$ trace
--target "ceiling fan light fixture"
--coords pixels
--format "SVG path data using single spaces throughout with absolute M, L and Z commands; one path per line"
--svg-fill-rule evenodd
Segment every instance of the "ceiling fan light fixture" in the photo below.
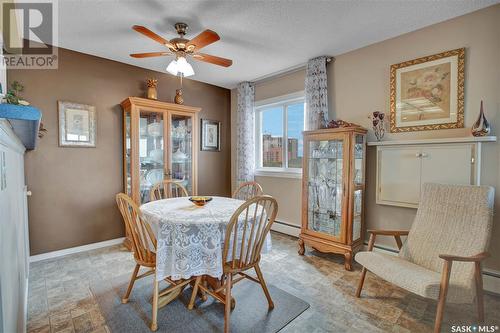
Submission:
M 172 74 L 173 75 L 177 75 L 178 71 L 178 66 L 176 58 L 169 63 L 169 64 L 166 69 L 168 73 Z
M 184 77 L 188 77 L 189 76 L 194 75 L 194 71 L 191 65 L 191 64 L 188 63 L 185 57 L 178 57 L 177 61 L 178 71 L 182 73 Z
M 187 61 L 185 57 L 180 56 L 176 59 L 171 61 L 166 70 L 171 74 L 173 75 L 177 75 L 182 74 L 183 77 L 186 77 L 194 75 L 194 71 L 192 67 Z

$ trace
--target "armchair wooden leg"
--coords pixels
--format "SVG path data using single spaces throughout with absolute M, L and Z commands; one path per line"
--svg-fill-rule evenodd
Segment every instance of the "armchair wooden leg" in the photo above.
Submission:
M 157 314 L 158 310 L 159 290 L 159 283 L 156 279 L 156 275 L 155 273 L 154 280 L 153 296 L 152 313 L 152 317 L 151 330 L 156 332 L 157 328 Z
M 478 314 L 478 319 L 479 323 L 484 323 L 484 307 L 483 288 L 482 271 L 481 266 L 481 262 L 477 261 L 479 262 L 475 262 L 475 271 L 476 293 L 476 298 Z
M 199 286 L 201 282 L 202 276 L 197 276 L 194 284 L 192 293 L 190 301 L 188 307 L 189 310 L 192 310 L 195 302 L 199 287 Z
M 230 323 L 231 303 L 231 297 L 232 279 L 232 275 L 230 272 L 227 276 L 226 286 L 225 297 L 225 305 L 224 326 L 224 333 L 229 333 L 230 331 Z
M 125 295 L 122 299 L 122 303 L 124 304 L 127 303 L 131 292 L 135 281 L 137 277 L 138 271 L 139 273 L 140 265 L 138 264 L 136 264 L 129 283 L 128 288 Z
M 441 278 L 439 297 L 438 301 L 438 305 L 436 314 L 434 330 L 434 333 L 440 333 L 446 300 L 447 293 L 449 282 L 450 274 L 452 265 L 451 261 L 445 261 Z
M 259 280 L 263 290 L 268 302 L 269 308 L 269 309 L 273 309 L 274 308 L 274 304 L 272 300 L 271 296 L 266 285 L 262 272 L 258 264 L 257 264 L 254 266 L 258 279 Z
M 363 287 L 366 274 L 367 270 L 364 266 L 362 269 L 362 270 L 360 278 L 357 289 L 356 293 L 356 297 L 359 298 L 361 294 L 362 289 Z

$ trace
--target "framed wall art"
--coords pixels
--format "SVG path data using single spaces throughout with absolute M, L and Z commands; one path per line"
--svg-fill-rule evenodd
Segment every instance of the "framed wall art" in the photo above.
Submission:
M 460 128 L 464 128 L 464 75 L 465 49 L 461 48 L 392 65 L 390 72 L 390 132 L 404 132 L 428 130 Z
M 59 146 L 64 147 L 96 147 L 96 112 L 94 106 L 63 101 L 59 101 L 58 104 L 59 128 Z
M 201 119 L 201 150 L 206 151 L 220 151 L 220 131 L 221 123 L 218 121 L 214 121 L 205 119 Z

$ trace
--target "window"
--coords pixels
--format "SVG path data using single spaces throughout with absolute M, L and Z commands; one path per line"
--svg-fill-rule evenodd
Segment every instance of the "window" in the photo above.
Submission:
M 302 167 L 303 145 L 302 132 L 304 129 L 304 111 L 305 107 L 303 93 L 300 93 L 266 101 L 257 105 L 256 110 L 256 164 L 257 174 L 263 174 L 267 172 L 293 173 L 298 174 Z

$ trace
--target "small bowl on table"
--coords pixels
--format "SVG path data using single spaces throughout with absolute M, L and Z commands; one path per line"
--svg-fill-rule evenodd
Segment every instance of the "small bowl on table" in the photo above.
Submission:
M 203 207 L 204 205 L 212 200 L 212 197 L 208 196 L 193 196 L 189 197 L 189 200 L 195 204 L 196 206 Z

